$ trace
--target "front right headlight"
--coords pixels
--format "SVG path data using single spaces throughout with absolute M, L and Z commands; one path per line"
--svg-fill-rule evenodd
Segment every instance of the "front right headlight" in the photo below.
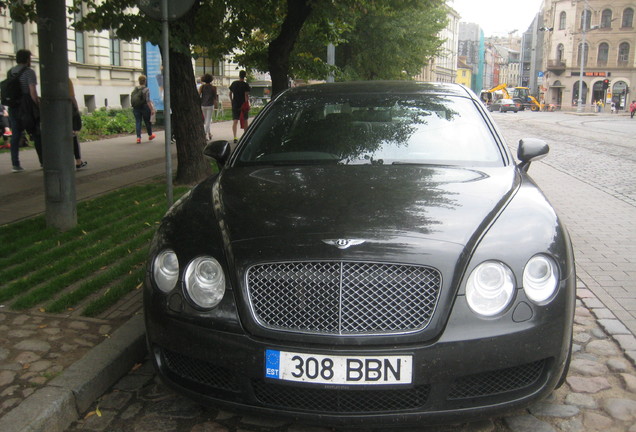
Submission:
M 176 285 L 179 274 L 179 263 L 176 253 L 170 249 L 165 249 L 154 257 L 152 270 L 154 282 L 162 292 L 167 293 L 171 291 Z
M 197 306 L 207 309 L 215 307 L 222 299 L 225 292 L 225 279 L 223 270 L 219 262 L 214 258 L 207 256 L 199 256 L 191 261 L 186 268 L 184 277 L 185 287 L 189 297 Z
M 549 299 L 555 292 L 557 288 L 559 280 L 557 265 L 552 259 L 544 255 L 536 255 L 529 260 L 524 269 L 523 276 L 523 288 L 528 298 L 535 303 L 542 303 Z

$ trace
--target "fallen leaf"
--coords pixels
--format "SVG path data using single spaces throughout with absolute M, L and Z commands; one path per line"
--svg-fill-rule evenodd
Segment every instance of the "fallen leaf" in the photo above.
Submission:
M 92 412 L 88 412 L 85 416 L 84 419 L 87 419 L 92 416 L 96 414 L 95 411 L 90 411 Z
M 73 311 L 76 309 L 74 308 L 71 307 L 67 308 L 67 311 Z
M 24 365 L 23 363 L 22 369 L 24 370 L 29 369 L 31 365 L 29 364 L 31 363 L 25 363 Z
M 102 414 L 99 408 L 100 407 L 96 407 L 95 413 L 100 417 L 102 416 Z
M 132 367 L 131 372 L 133 372 L 140 368 L 142 365 L 142 363 L 137 363 Z
M 142 282 L 138 284 L 135 288 L 137 290 L 143 287 L 143 282 Z
M 44 324 L 37 327 L 40 329 L 42 329 L 48 327 L 48 324 Z
M 41 306 L 38 310 L 43 313 L 46 312 L 46 309 L 42 307 Z
M 150 223 L 146 222 L 144 224 L 150 227 L 152 226 Z
M 84 230 L 82 230 L 82 233 L 85 235 L 89 234 Z

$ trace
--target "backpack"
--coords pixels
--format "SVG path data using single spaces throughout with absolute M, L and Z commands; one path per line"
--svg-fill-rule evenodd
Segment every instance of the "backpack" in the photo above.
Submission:
M 0 103 L 13 108 L 19 104 L 22 94 L 22 89 L 20 81 L 20 76 L 26 71 L 27 67 L 25 66 L 18 74 L 12 75 L 10 69 L 7 75 L 7 78 L 0 83 Z
M 131 95 L 131 104 L 133 108 L 139 108 L 145 104 L 146 102 L 142 87 L 135 87 L 132 92 Z

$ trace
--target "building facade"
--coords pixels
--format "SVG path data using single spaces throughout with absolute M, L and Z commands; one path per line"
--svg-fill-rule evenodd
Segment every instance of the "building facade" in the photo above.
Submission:
M 632 0 L 614 0 L 610 2 L 603 0 L 544 0 L 542 8 L 544 26 L 551 30 L 544 33 L 543 48 L 545 77 L 544 84 L 546 102 L 566 108 L 575 109 L 580 98 L 586 110 L 592 110 L 592 104 L 600 100 L 607 104 L 613 102 L 623 109 L 636 97 L 632 87 L 636 84 L 636 33 L 635 22 L 636 2 Z M 609 81 L 606 89 L 604 83 L 605 79 Z M 578 83 L 582 74 L 582 84 Z M 579 96 L 579 86 L 583 90 Z

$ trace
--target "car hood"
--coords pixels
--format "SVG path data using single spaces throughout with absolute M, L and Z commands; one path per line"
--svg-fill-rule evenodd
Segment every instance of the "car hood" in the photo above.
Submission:
M 380 239 L 390 237 L 433 240 L 464 246 L 488 226 L 518 187 L 519 178 L 514 167 L 469 169 L 456 167 L 438 167 L 407 165 L 378 166 L 361 165 L 357 166 L 335 166 L 228 168 L 218 177 L 213 189 L 216 217 L 227 246 L 241 242 L 256 242 L 285 239 L 293 243 L 302 238 L 317 237 L 324 239 Z

